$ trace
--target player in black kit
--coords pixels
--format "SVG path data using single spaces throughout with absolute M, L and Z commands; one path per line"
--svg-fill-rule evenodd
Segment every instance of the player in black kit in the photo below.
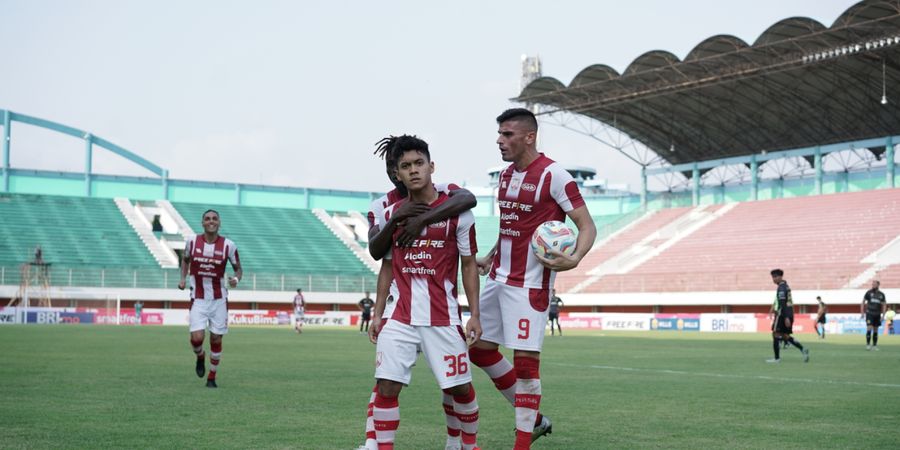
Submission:
M 880 280 L 872 280 L 872 288 L 865 293 L 863 301 L 861 305 L 861 315 L 865 316 L 867 326 L 866 339 L 867 344 L 866 349 L 869 350 L 873 349 L 877 351 L 878 335 L 878 331 L 885 313 L 887 304 L 885 294 L 879 289 L 880 285 Z
M 777 285 L 776 298 L 770 311 L 774 316 L 772 327 L 773 335 L 773 341 L 774 359 L 767 360 L 767 362 L 774 363 L 780 363 L 780 359 L 781 341 L 784 341 L 798 348 L 803 355 L 804 362 L 809 362 L 809 350 L 804 347 L 792 337 L 792 327 L 794 318 L 791 291 L 786 281 L 783 280 L 783 271 L 780 269 L 775 269 L 770 272 L 773 282 Z
M 365 293 L 365 297 L 358 302 L 358 306 L 362 314 L 360 322 L 360 331 L 361 333 L 365 332 L 368 333 L 369 326 L 371 319 L 371 312 L 373 307 L 375 303 L 370 297 L 370 292 L 366 291 Z

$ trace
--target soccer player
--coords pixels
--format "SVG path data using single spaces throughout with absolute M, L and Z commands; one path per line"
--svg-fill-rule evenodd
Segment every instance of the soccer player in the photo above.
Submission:
M 136 326 L 141 324 L 141 319 L 143 307 L 143 303 L 141 301 L 137 301 L 134 305 L 135 317 L 135 322 Z
M 497 243 L 487 255 L 478 259 L 480 273 L 489 275 L 482 293 L 481 303 L 483 334 L 481 341 L 470 351 L 471 360 L 491 377 L 496 387 L 515 408 L 516 430 L 515 449 L 527 449 L 536 438 L 553 431 L 551 421 L 539 412 L 541 396 L 540 354 L 547 324 L 551 287 L 554 283 L 556 272 L 575 268 L 592 246 L 596 237 L 596 229 L 576 183 L 568 172 L 536 149 L 538 125 L 535 117 L 528 109 L 516 108 L 504 112 L 496 118 L 499 136 L 497 142 L 503 160 L 511 163 L 500 175 L 498 197 L 500 212 L 500 229 Z M 551 250 L 552 259 L 537 256 L 530 250 L 530 236 L 539 225 L 550 220 L 564 220 L 568 214 L 579 230 L 575 252 L 570 256 Z M 513 365 L 498 350 L 499 344 L 514 350 Z
M 893 328 L 894 321 L 896 314 L 895 310 L 892 308 L 885 313 L 885 334 L 895 334 L 894 327 Z
M 825 338 L 825 326 L 827 322 L 826 316 L 827 312 L 827 307 L 820 296 L 816 297 L 818 304 L 817 316 L 816 321 L 816 331 L 821 340 Z
M 298 288 L 296 292 L 298 293 L 293 297 L 294 320 L 294 329 L 298 334 L 302 334 L 302 328 L 304 323 L 305 313 L 305 299 L 302 292 L 302 288 Z
M 366 291 L 364 297 L 358 302 L 358 306 L 361 312 L 362 312 L 360 324 L 360 333 L 364 332 L 363 326 L 365 325 L 365 331 L 367 334 L 371 318 L 371 310 L 375 303 L 370 297 L 370 292 Z
M 865 293 L 864 298 L 861 304 L 861 317 L 865 317 L 867 326 L 866 339 L 866 349 L 869 350 L 873 349 L 878 351 L 878 329 L 880 326 L 887 307 L 885 294 L 880 289 L 880 280 L 872 280 L 872 288 Z
M 397 136 L 390 136 L 379 141 L 376 145 L 375 154 L 384 160 L 388 178 L 394 186 L 392 190 L 372 202 L 367 216 L 370 228 L 368 248 L 372 257 L 383 260 L 377 281 L 376 294 L 376 303 L 382 298 L 386 306 L 383 312 L 375 314 L 377 321 L 369 326 L 368 334 L 371 342 L 376 343 L 382 320 L 390 317 L 396 304 L 389 291 L 393 280 L 393 275 L 390 261 L 386 261 L 382 259 L 391 249 L 394 236 L 389 232 L 383 232 L 376 218 L 382 218 L 387 207 L 407 197 L 408 193 L 405 185 L 396 178 L 395 173 L 396 164 L 390 151 L 401 138 Z M 419 234 L 424 226 L 454 217 L 467 211 L 477 205 L 477 200 L 471 192 L 452 183 L 450 184 L 435 184 L 436 191 L 449 195 L 448 200 L 433 208 L 416 202 L 404 202 L 398 209 L 394 210 L 388 222 L 392 222 L 403 231 L 397 241 L 407 246 Z M 461 430 L 459 420 L 455 413 L 453 396 L 445 391 L 442 396 L 447 426 L 446 450 L 455 450 L 461 448 Z M 367 408 L 366 443 L 359 448 L 377 450 L 374 425 L 372 415 L 377 384 L 373 388 Z
M 377 390 L 374 403 L 373 420 L 379 450 L 392 449 L 395 435 L 400 419 L 398 398 L 403 386 L 409 383 L 419 347 L 427 360 L 440 387 L 453 396 L 455 413 L 462 430 L 462 450 L 476 449 L 478 418 L 478 407 L 469 369 L 467 346 L 478 340 L 481 334 L 474 222 L 474 216 L 468 212 L 428 226 L 405 248 L 397 240 L 401 233 L 395 223 L 387 222 L 393 210 L 398 209 L 406 202 L 418 202 L 434 207 L 448 200 L 449 196 L 436 190 L 430 178 L 434 170 L 427 143 L 413 136 L 401 136 L 390 151 L 396 166 L 396 176 L 407 188 L 410 197 L 389 206 L 381 219 L 382 231 L 392 233 L 395 238 L 391 253 L 384 258 L 390 258 L 394 281 L 392 290 L 395 305 L 389 319 L 376 335 L 376 368 Z M 471 316 L 463 333 L 457 298 L 457 272 L 460 265 Z M 378 296 L 373 326 L 380 326 L 379 313 L 385 309 L 385 302 Z
M 559 317 L 559 312 L 561 308 L 564 304 L 560 297 L 557 296 L 555 289 L 551 289 L 551 297 L 549 309 L 549 321 L 551 332 L 551 336 L 555 335 L 554 334 L 554 321 L 559 332 L 559 335 L 562 336 L 562 332 L 558 317 Z
M 784 272 L 780 269 L 773 269 L 770 273 L 773 283 L 777 285 L 776 298 L 770 310 L 770 314 L 774 317 L 772 325 L 774 358 L 765 361 L 771 363 L 780 363 L 780 347 L 781 341 L 785 341 L 798 348 L 801 352 L 805 363 L 809 361 L 809 350 L 804 348 L 801 344 L 792 337 L 792 325 L 794 319 L 792 297 L 790 288 L 787 283 L 783 278 Z
M 196 358 L 196 375 L 202 378 L 205 372 L 205 354 L 203 348 L 203 343 L 207 326 L 210 333 L 210 368 L 206 386 L 210 388 L 217 388 L 216 376 L 221 357 L 223 336 L 228 332 L 227 296 L 229 285 L 232 289 L 237 286 L 243 275 L 238 252 L 235 243 L 219 234 L 220 220 L 218 211 L 209 209 L 202 216 L 203 233 L 187 239 L 183 257 L 181 277 L 178 287 L 181 291 L 185 288 L 187 275 L 190 274 L 191 307 L 190 312 L 190 339 Z M 226 266 L 229 260 L 235 274 L 226 281 Z

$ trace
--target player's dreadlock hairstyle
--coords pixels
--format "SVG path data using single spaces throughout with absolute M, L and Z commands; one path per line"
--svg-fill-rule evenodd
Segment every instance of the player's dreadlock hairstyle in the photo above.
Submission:
M 398 138 L 397 136 L 390 135 L 387 137 L 383 138 L 376 143 L 376 150 L 372 153 L 384 160 L 388 161 L 390 154 L 390 149 L 394 144 Z
M 389 178 L 394 185 L 396 190 L 400 193 L 402 197 L 406 197 L 408 193 L 406 186 L 395 177 L 396 160 L 391 159 L 392 154 L 391 150 L 399 138 L 398 136 L 389 135 L 389 136 L 382 139 L 377 142 L 375 151 L 373 153 L 384 160 L 386 164 L 386 171 Z
M 393 168 L 396 169 L 398 162 L 405 152 L 412 151 L 417 151 L 423 153 L 429 161 L 430 159 L 430 154 L 427 143 L 423 140 L 413 135 L 400 135 L 389 148 L 389 158 L 393 163 Z

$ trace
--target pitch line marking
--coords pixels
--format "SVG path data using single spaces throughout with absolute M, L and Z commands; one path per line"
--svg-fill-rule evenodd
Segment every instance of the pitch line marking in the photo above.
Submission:
M 637 368 L 597 365 L 582 365 L 562 363 L 552 363 L 542 362 L 545 364 L 570 367 L 622 371 L 659 373 L 677 375 L 701 376 L 719 378 L 750 379 L 772 381 L 825 384 L 893 388 L 900 388 L 900 384 L 882 383 L 871 383 L 851 381 L 840 381 L 834 380 L 778 377 L 759 375 L 754 376 L 700 372 L 692 372 L 679 370 L 665 369 Z

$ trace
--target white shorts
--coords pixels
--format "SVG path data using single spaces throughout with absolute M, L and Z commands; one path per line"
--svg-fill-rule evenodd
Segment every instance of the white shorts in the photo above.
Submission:
M 461 327 L 456 325 L 446 326 L 412 326 L 389 319 L 378 335 L 375 365 L 375 378 L 395 381 L 408 386 L 411 379 L 411 370 L 415 363 L 419 345 L 441 389 L 462 385 L 472 381 L 467 347 Z
M 228 330 L 228 321 L 227 300 L 209 300 L 197 299 L 192 301 L 189 314 L 190 322 L 190 332 L 206 330 L 208 324 L 210 333 L 221 335 L 227 334 Z
M 480 297 L 480 320 L 483 331 L 482 340 L 502 345 L 510 349 L 541 352 L 549 312 L 550 290 L 509 286 L 509 285 L 488 278 Z
M 297 322 L 304 320 L 305 314 L 304 310 L 295 310 L 294 315 L 294 321 Z

